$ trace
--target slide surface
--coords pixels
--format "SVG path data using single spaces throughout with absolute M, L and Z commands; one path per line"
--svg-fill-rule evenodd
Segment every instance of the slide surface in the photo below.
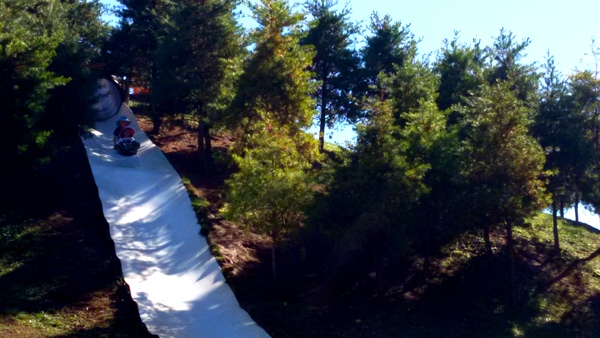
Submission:
M 124 103 L 117 114 L 107 120 L 98 122 L 91 132 L 93 136 L 83 140 L 102 203 L 105 217 L 109 224 L 117 255 L 121 262 L 124 278 L 130 287 L 133 299 L 137 302 L 141 318 L 151 333 L 164 337 L 228 337 L 270 337 L 239 305 L 232 291 L 225 281 L 218 264 L 211 254 L 205 238 L 198 233 L 200 229 L 189 198 L 180 178 L 159 148 L 154 145 L 140 129 L 130 109 Z M 112 147 L 112 134 L 120 115 L 126 115 L 132 122 L 131 126 L 136 130 L 135 139 L 142 144 L 137 155 L 127 157 L 119 155 Z

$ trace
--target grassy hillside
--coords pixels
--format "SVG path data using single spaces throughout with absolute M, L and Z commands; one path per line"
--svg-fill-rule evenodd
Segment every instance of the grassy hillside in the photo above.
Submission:
M 293 245 L 282 253 L 282 281 L 276 285 L 270 281 L 269 240 L 222 219 L 218 213 L 224 195 L 223 183 L 230 173 L 224 169 L 207 174 L 194 157 L 195 131 L 177 123 L 167 123 L 163 132 L 153 137 L 182 176 L 187 177 L 191 192 L 203 201 L 202 207 L 208 239 L 241 305 L 274 337 L 600 337 L 600 234 L 586 226 L 560 220 L 561 256 L 551 255 L 553 244 L 551 216 L 541 214 L 515 230 L 517 254 L 517 304 L 513 310 L 507 308 L 508 262 L 502 230 L 493 233 L 494 254 L 485 256 L 480 234 L 467 233 L 447 246 L 433 258 L 430 275 L 421 274 L 422 261 L 420 257 L 391 269 L 394 273 L 378 279 L 374 272 L 360 277 L 350 285 L 339 286 L 324 278 L 323 272 L 304 260 Z M 5 195 L 0 214 L 0 337 L 138 337 L 148 335 L 140 321 L 121 273 L 83 150 L 75 140 L 74 147 L 62 156 L 61 166 L 38 179 L 24 180 L 9 198 Z M 231 140 L 227 135 L 218 135 L 213 139 L 218 161 L 227 161 L 224 152 Z M 147 119 L 140 117 L 142 128 L 150 127 Z
M 140 320 L 136 304 L 132 301 L 128 287 L 123 280 L 121 270 L 101 207 L 98 195 L 82 145 L 78 138 L 73 137 L 70 144 L 60 152 L 54 165 L 32 175 L 24 175 L 14 172 L 0 177 L 0 286 L 0 337 L 141 337 L 150 336 Z

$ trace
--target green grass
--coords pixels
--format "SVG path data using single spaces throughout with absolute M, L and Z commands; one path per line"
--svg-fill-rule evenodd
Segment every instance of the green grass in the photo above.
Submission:
M 291 337 L 296 332 L 304 332 L 305 336 L 328 337 L 600 337 L 600 234 L 595 230 L 563 220 L 559 222 L 561 257 L 551 255 L 553 246 L 552 217 L 541 214 L 514 228 L 517 252 L 517 278 L 519 307 L 513 315 L 507 311 L 502 292 L 507 280 L 502 230 L 495 236 L 495 257 L 482 256 L 482 238 L 477 234 L 466 234 L 446 246 L 441 254 L 435 257 L 432 277 L 426 282 L 413 284 L 412 289 L 405 285 L 390 285 L 386 292 L 375 296 L 351 294 L 339 303 L 312 302 L 313 295 L 291 293 L 283 297 L 260 297 L 252 304 L 246 304 L 251 315 L 275 337 Z M 111 336 L 109 327 L 115 323 L 113 318 L 98 319 L 99 308 L 109 311 L 110 301 L 90 303 L 96 291 L 87 291 L 75 299 L 58 298 L 56 293 L 65 287 L 68 277 L 61 274 L 53 275 L 52 265 L 65 258 L 61 251 L 67 248 L 59 239 L 62 235 L 44 219 L 21 218 L 14 215 L 0 215 L 0 336 L 32 337 L 37 336 L 78 336 L 89 327 L 93 327 L 88 336 Z M 408 269 L 401 272 L 404 281 L 414 279 L 414 271 Z M 99 291 L 105 287 L 116 289 L 118 285 L 101 284 L 94 288 Z M 217 247 L 211 247 L 211 251 L 218 259 L 222 256 Z M 68 273 L 80 274 L 80 270 L 67 266 Z M 197 208 L 206 208 L 206 202 L 198 199 Z M 97 312 L 88 312 L 88 307 L 95 307 Z M 361 288 L 359 284 L 353 291 L 357 294 Z M 30 279 L 32 270 L 39 274 Z
M 600 234 L 593 230 L 567 221 L 560 221 L 561 257 L 552 254 L 553 244 L 552 217 L 542 214 L 530 220 L 526 226 L 514 227 L 517 254 L 516 271 L 516 304 L 513 310 L 509 309 L 508 292 L 508 261 L 502 227 L 492 237 L 494 253 L 491 257 L 484 254 L 484 244 L 480 234 L 465 234 L 445 246 L 440 254 L 433 258 L 430 276 L 426 280 L 421 277 L 422 258 L 417 257 L 408 267 L 398 268 L 396 279 L 388 275 L 385 289 L 377 293 L 368 278 L 358 283 L 344 296 L 334 302 L 313 301 L 314 292 L 291 293 L 285 304 L 275 301 L 258 301 L 250 306 L 254 318 L 274 336 L 288 337 L 290 332 L 303 332 L 309 330 L 304 336 L 326 337 L 600 337 L 600 257 L 591 256 L 600 248 Z M 324 286 L 318 285 L 316 291 Z
M 0 292 L 3 313 L 0 313 L 0 333 L 8 328 L 2 323 L 9 318 L 22 327 L 27 328 L 27 332 L 36 332 L 36 335 L 51 336 L 69 333 L 81 321 L 76 313 L 68 314 L 52 307 L 42 310 L 46 297 L 60 288 L 61 280 L 49 276 L 41 282 L 35 283 L 26 280 L 20 283 L 10 283 L 6 285 L 0 279 L 0 285 L 4 285 L 4 292 Z M 11 279 L 11 274 L 18 275 L 24 275 L 18 270 L 25 269 L 42 255 L 44 255 L 45 241 L 57 233 L 42 220 L 30 219 L 20 219 L 16 217 L 4 216 L 0 222 L 0 278 Z
M 186 177 L 182 177 L 183 184 L 187 191 L 189 197 L 191 201 L 192 207 L 196 215 L 198 222 L 201 226 L 200 232 L 203 236 L 207 236 L 210 230 L 209 222 L 208 224 L 207 219 L 209 212 L 210 202 L 204 198 L 199 196 L 198 195 L 196 190 L 193 186 L 190 179 Z
M 107 336 L 117 336 L 128 337 L 138 336 L 138 327 L 133 314 L 123 312 L 127 304 L 124 294 L 128 288 L 115 275 L 114 259 L 104 256 L 103 241 L 95 232 L 93 239 L 82 234 L 78 229 L 72 218 L 60 213 L 55 213 L 50 216 L 37 216 L 33 218 L 26 218 L 6 213 L 0 216 L 0 337 L 43 337 L 58 336 L 65 337 L 84 336 L 88 337 Z M 92 226 L 89 222 L 85 226 Z

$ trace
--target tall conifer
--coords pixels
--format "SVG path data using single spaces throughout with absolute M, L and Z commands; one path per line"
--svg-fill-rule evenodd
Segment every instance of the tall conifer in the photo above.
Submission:
M 172 20 L 172 26 L 161 41 L 157 57 L 157 72 L 154 82 L 156 101 L 162 110 L 194 115 L 199 120 L 198 133 L 198 152 L 209 164 L 211 157 L 210 127 L 220 119 L 223 111 L 232 97 L 232 75 L 242 51 L 241 35 L 235 20 L 234 12 L 238 1 L 226 0 L 208 0 L 200 3 L 192 0 L 181 1 L 175 8 Z
M 336 122 L 346 120 L 352 121 L 358 117 L 359 113 L 358 101 L 352 97 L 357 95 L 357 90 L 360 84 L 359 69 L 360 58 L 352 48 L 354 43 L 353 36 L 358 33 L 358 27 L 349 21 L 350 10 L 346 7 L 337 12 L 333 7 L 337 5 L 337 1 L 331 0 L 311 0 L 304 3 L 307 9 L 312 16 L 312 20 L 306 37 L 301 40 L 302 45 L 313 45 L 316 53 L 312 63 L 313 78 L 320 84 L 314 95 L 319 111 L 319 147 L 323 152 L 326 126 L 331 128 Z
M 259 232 L 269 235 L 272 240 L 272 278 L 277 279 L 277 250 L 282 242 L 291 237 L 304 221 L 304 209 L 312 197 L 311 183 L 308 171 L 317 156 L 315 140 L 303 130 L 312 123 L 314 103 L 311 97 L 314 89 L 308 69 L 313 55 L 309 47 L 299 45 L 303 15 L 293 12 L 286 0 L 261 0 L 259 4 L 251 5 L 253 16 L 259 24 L 259 28 L 251 33 L 255 49 L 245 62 L 232 107 L 231 123 L 240 130 L 234 159 L 239 169 L 227 182 L 228 189 L 227 202 L 223 210 L 227 218 L 235 220 Z

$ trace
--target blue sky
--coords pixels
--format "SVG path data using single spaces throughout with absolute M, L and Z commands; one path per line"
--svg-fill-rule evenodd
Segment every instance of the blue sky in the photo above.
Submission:
M 554 57 L 559 69 L 566 75 L 574 69 L 595 69 L 594 61 L 590 54 L 592 37 L 600 37 L 600 20 L 597 15 L 600 11 L 600 0 L 511 0 L 495 1 L 473 0 L 351 0 L 347 3 L 352 11 L 351 19 L 356 22 L 362 21 L 364 26 L 369 23 L 371 13 L 376 11 L 382 16 L 386 14 L 405 25 L 409 23 L 411 32 L 423 41 L 419 44 L 419 50 L 422 55 L 436 51 L 441 47 L 444 39 L 453 39 L 455 29 L 460 32 L 461 41 L 469 43 L 475 38 L 481 40 L 483 46 L 490 45 L 502 28 L 515 33 L 518 42 L 529 37 L 531 44 L 526 50 L 527 55 L 526 62 L 544 62 L 548 49 Z M 117 0 L 103 0 L 100 2 L 115 5 Z M 338 7 L 342 7 L 345 1 L 340 0 Z
M 531 43 L 525 51 L 527 55 L 523 62 L 530 63 L 544 63 L 548 50 L 555 59 L 558 68 L 565 76 L 576 70 L 596 70 L 595 61 L 591 54 L 592 38 L 599 38 L 595 46 L 600 47 L 600 0 L 510 0 L 496 1 L 472 0 L 349 0 L 348 5 L 352 12 L 351 20 L 355 22 L 362 21 L 364 27 L 369 24 L 371 14 L 375 11 L 382 16 L 388 14 L 394 21 L 399 21 L 404 25 L 410 24 L 410 31 L 418 38 L 423 39 L 418 46 L 421 55 L 433 53 L 441 48 L 444 39 L 452 39 L 455 31 L 459 31 L 460 41 L 470 44 L 474 38 L 480 40 L 483 47 L 491 45 L 495 37 L 499 35 L 501 27 L 513 33 L 519 42 L 529 37 Z M 344 141 L 350 133 L 346 132 L 341 135 L 336 135 L 335 140 Z M 116 0 L 102 0 L 103 3 L 116 4 Z M 339 9 L 346 1 L 339 0 Z M 243 22 L 251 24 L 246 18 Z
M 395 20 L 410 25 L 411 32 L 417 37 L 423 38 L 418 49 L 424 54 L 438 50 L 442 45 L 444 39 L 453 39 L 455 29 L 460 32 L 461 41 L 469 43 L 475 38 L 482 41 L 482 45 L 491 45 L 494 37 L 498 36 L 501 28 L 514 33 L 519 42 L 529 37 L 531 43 L 525 51 L 528 55 L 525 62 L 544 62 L 548 49 L 563 73 L 568 74 L 574 69 L 595 69 L 593 58 L 584 54 L 590 54 L 592 37 L 600 37 L 600 21 L 597 16 L 600 11 L 600 1 L 584 0 L 559 1 L 555 0 L 505 0 L 501 1 L 469 0 L 438 1 L 434 0 L 415 1 L 405 0 L 384 1 L 352 0 L 349 5 L 353 12 L 352 19 L 356 21 L 361 20 L 367 25 L 371 12 L 376 11 L 382 14 L 388 14 Z

